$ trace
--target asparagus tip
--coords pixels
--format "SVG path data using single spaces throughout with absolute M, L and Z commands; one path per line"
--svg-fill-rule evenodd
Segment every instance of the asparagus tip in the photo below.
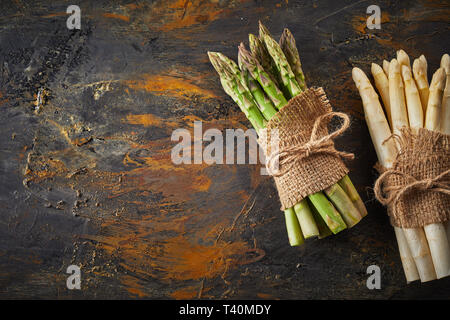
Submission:
M 432 88 L 435 88 L 442 91 L 444 89 L 446 81 L 445 77 L 445 73 L 444 68 L 440 67 L 442 68 L 437 69 L 435 73 L 433 74 L 431 83 L 430 84 L 430 90 L 431 92 Z
M 391 60 L 389 70 L 389 78 L 393 77 L 396 73 L 400 73 L 400 65 L 396 59 L 395 58 Z
M 402 65 L 401 72 L 402 72 L 402 76 L 404 81 L 408 80 L 412 80 L 410 79 L 412 78 L 410 68 L 405 65 Z
M 419 58 L 419 60 L 423 63 L 426 68 L 427 66 L 427 61 L 424 55 L 422 54 Z
M 410 66 L 410 61 L 409 57 L 406 52 L 402 49 L 401 49 L 397 51 L 397 59 L 399 64 L 404 65 Z
M 376 75 L 381 73 L 385 73 L 384 72 L 380 65 L 376 64 L 377 63 L 372 63 L 371 66 L 371 70 L 372 74 Z
M 414 60 L 413 65 L 413 73 L 414 73 L 416 77 L 422 73 L 424 73 L 424 70 L 422 62 L 419 58 L 418 58 Z
M 269 36 L 271 35 L 269 30 L 268 29 L 261 21 L 261 20 L 258 21 L 259 25 L 259 36 L 261 39 L 265 36 L 263 35 L 269 35 Z
M 441 61 L 440 66 L 445 69 L 446 74 L 449 75 L 450 73 L 450 58 L 449 54 L 444 54 L 441 59 Z

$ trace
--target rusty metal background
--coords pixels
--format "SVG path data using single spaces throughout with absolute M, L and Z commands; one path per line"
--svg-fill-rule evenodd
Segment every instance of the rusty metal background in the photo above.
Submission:
M 393 232 L 383 208 L 375 202 L 371 188 L 375 175 L 373 168 L 376 158 L 364 121 L 360 99 L 351 79 L 351 67 L 358 66 L 369 72 L 371 63 L 394 57 L 396 50 L 403 47 L 413 58 L 425 53 L 431 71 L 437 68 L 442 54 L 449 51 L 449 20 L 450 6 L 448 1 L 298 1 L 292 0 L 260 1 L 256 0 L 78 1 L 81 11 L 81 30 L 67 30 L 66 25 L 68 1 L 15 1 L 1 1 L 0 32 L 0 298 L 60 298 L 158 298 L 311 299 L 450 298 L 450 279 L 406 285 Z M 367 204 L 370 215 L 354 228 L 323 240 L 313 240 L 298 248 L 289 247 L 279 203 L 273 181 L 260 175 L 258 165 L 175 165 L 170 161 L 172 131 L 178 128 L 193 130 L 194 121 L 203 120 L 203 129 L 247 128 L 249 123 L 223 91 L 206 54 L 207 50 L 220 51 L 236 59 L 238 42 L 247 40 L 248 33 L 257 33 L 257 20 L 262 19 L 276 37 L 288 26 L 297 38 L 308 83 L 324 87 L 334 107 L 353 116 L 351 129 L 338 142 L 338 148 L 357 153 L 357 159 L 350 164 L 351 177 Z M 366 268 L 373 264 L 380 266 L 382 273 L 382 290 L 368 290 L 366 286 Z M 81 266 L 82 290 L 66 289 L 67 267 L 72 264 Z M 366 8 L 377 3 L 382 11 L 381 30 L 368 30 Z M 43 102 L 36 105 L 38 93 Z

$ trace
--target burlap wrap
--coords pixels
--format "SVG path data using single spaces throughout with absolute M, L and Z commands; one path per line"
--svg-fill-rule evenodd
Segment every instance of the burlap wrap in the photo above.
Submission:
M 400 136 L 394 136 L 399 146 L 399 153 L 391 169 L 377 168 L 381 174 L 374 185 L 375 196 L 382 204 L 387 205 L 389 217 L 392 225 L 404 228 L 415 228 L 434 223 L 440 223 L 450 220 L 450 136 L 437 132 L 421 128 L 415 135 L 410 129 L 402 129 Z
M 283 210 L 292 207 L 306 197 L 311 194 L 321 191 L 337 182 L 349 172 L 341 158 L 352 158 L 353 154 L 337 151 L 334 147 L 333 138 L 347 128 L 349 124 L 348 115 L 332 112 L 332 108 L 322 88 L 310 88 L 292 99 L 268 123 L 265 129 L 260 132 L 258 141 L 266 156 L 266 161 L 273 157 L 277 153 L 295 146 L 296 150 L 292 152 L 284 152 L 279 155 L 279 169 L 282 174 L 275 174 L 266 162 L 269 173 L 273 175 L 279 195 Z M 332 116 L 340 116 L 347 125 L 329 135 L 327 126 Z M 289 157 L 289 163 L 283 163 L 283 157 Z M 313 133 L 314 126 L 316 131 Z

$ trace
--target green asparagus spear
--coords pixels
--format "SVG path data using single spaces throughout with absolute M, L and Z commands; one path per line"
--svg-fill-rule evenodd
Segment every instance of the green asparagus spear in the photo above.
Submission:
M 348 175 L 347 175 L 341 179 L 338 183 L 344 190 L 352 202 L 359 211 L 362 217 L 365 217 L 368 213 L 364 203 L 361 198 Z
M 335 234 L 345 229 L 346 229 L 346 225 L 339 213 L 336 209 L 325 196 L 322 192 L 318 192 L 308 196 L 309 199 L 317 210 L 331 231 Z
M 264 72 L 261 66 L 258 62 L 245 48 L 242 44 L 239 48 L 239 52 L 240 58 L 242 62 L 248 70 L 255 69 L 255 76 L 260 69 Z M 339 214 L 327 198 L 322 193 L 322 197 L 316 197 L 316 201 L 312 203 L 319 205 L 320 206 L 316 208 L 325 216 L 331 213 L 334 214 L 333 217 L 338 217 L 342 220 Z M 335 228 L 334 231 L 338 232 L 346 228 L 345 223 L 340 227 L 336 227 L 332 225 L 328 226 L 332 229 Z M 271 96 L 271 86 L 265 86 L 262 82 L 261 84 L 268 95 Z M 278 104 L 278 108 L 280 109 L 286 105 L 287 101 L 283 95 L 284 101 Z M 330 212 L 321 212 L 321 208 L 330 208 L 331 205 L 334 211 L 328 210 Z M 326 223 L 333 223 L 333 218 L 324 219 Z M 278 96 L 283 94 L 278 90 L 276 93 Z M 271 85 L 275 85 L 270 81 Z M 303 223 L 307 223 L 306 221 Z
M 338 210 L 340 213 L 347 226 L 347 227 L 351 228 L 361 220 L 361 216 L 358 209 L 354 205 L 345 192 L 337 183 L 325 189 L 324 191 L 327 196 Z
M 225 91 L 238 105 L 252 124 L 254 128 L 258 131 L 265 127 L 265 120 L 257 106 L 248 88 L 243 85 L 236 74 L 232 73 L 227 66 L 218 58 L 216 54 L 212 52 L 208 52 L 208 55 L 212 64 L 218 73 L 220 77 L 222 85 Z
M 297 81 L 302 89 L 303 90 L 307 89 L 306 83 L 305 76 L 301 67 L 300 57 L 297 48 L 295 39 L 289 29 L 285 28 L 282 35 L 280 39 L 280 46 L 286 57 L 292 70 L 295 75 Z M 353 184 L 347 174 L 345 177 L 341 179 L 338 183 L 344 190 L 358 209 L 360 213 L 363 217 L 367 215 L 367 210 L 365 206 Z M 264 34 L 270 35 L 266 27 Z
M 305 78 L 302 68 L 299 54 L 294 37 L 293 36 L 289 29 L 285 28 L 279 42 L 280 46 L 286 57 L 291 67 L 297 81 L 300 87 L 303 91 L 307 89 L 306 85 Z
M 266 48 L 264 43 L 259 38 L 252 34 L 249 34 L 249 44 L 250 50 L 255 59 L 258 61 L 270 77 L 273 82 L 280 88 L 282 87 L 282 83 L 277 70 L 275 64 Z
M 303 235 L 305 239 L 316 236 L 319 236 L 319 231 L 314 218 L 313 217 L 310 207 L 306 199 L 305 199 L 300 202 L 294 206 L 294 210 L 297 216 Z
M 275 106 L 278 110 L 282 107 L 287 104 L 287 101 L 283 94 L 277 86 L 271 79 L 270 77 L 265 71 L 258 61 L 254 58 L 250 52 L 246 50 L 245 46 L 241 43 L 239 47 L 239 58 L 242 63 L 248 71 L 249 71 L 253 78 L 257 80 Z
M 271 101 L 267 96 L 263 90 L 260 85 L 252 76 L 247 69 L 243 64 L 239 57 L 238 62 L 241 69 L 242 76 L 242 80 L 248 87 L 252 95 L 256 101 L 260 109 L 266 120 L 270 120 L 276 113 L 277 111 Z
M 295 213 L 293 209 L 291 208 L 288 209 L 284 211 L 285 215 L 285 219 L 286 225 L 289 241 L 291 246 L 296 246 L 300 245 L 304 243 L 304 239 L 302 233 L 301 228 L 298 221 Z
M 285 56 L 278 43 L 273 39 L 269 35 L 265 34 L 263 39 L 267 49 L 273 60 L 276 66 L 282 80 L 283 85 L 289 93 L 291 97 L 294 97 L 302 92 L 302 90 L 298 83 L 292 70 Z
M 245 78 L 234 66 L 234 62 L 222 55 L 212 52 L 208 52 L 208 55 L 212 64 L 218 73 L 223 87 L 225 91 L 240 107 L 256 130 L 258 130 L 266 125 L 262 114 L 255 112 L 250 99 L 247 98 L 249 93 L 251 97 L 250 89 L 240 82 L 237 78 Z M 305 241 L 301 232 L 300 226 L 293 208 L 285 209 L 285 220 L 289 239 L 291 246 L 296 246 L 301 244 Z M 266 113 L 268 121 L 273 116 Z M 246 88 L 247 92 L 243 92 Z
M 260 40 L 264 42 L 264 36 L 268 36 L 272 38 L 273 38 L 270 32 L 266 26 L 259 20 L 258 22 L 259 26 L 259 36 Z
M 329 228 L 328 227 L 324 220 L 315 207 L 312 203 L 311 204 L 309 199 L 308 201 L 309 207 L 310 207 L 319 232 L 319 239 L 322 239 L 333 234 Z

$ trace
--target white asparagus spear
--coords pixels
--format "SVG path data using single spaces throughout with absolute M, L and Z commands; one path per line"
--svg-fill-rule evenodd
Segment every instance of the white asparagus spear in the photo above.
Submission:
M 416 266 L 420 276 L 421 282 L 424 282 L 436 279 L 436 275 L 432 259 L 431 254 L 423 228 L 402 228 L 409 247 L 411 255 L 414 259 Z M 391 110 L 392 124 L 391 124 L 394 133 L 399 134 L 402 127 L 409 127 L 409 122 L 407 114 L 407 108 L 405 98 L 405 93 L 402 79 L 400 73 L 400 65 L 396 59 L 393 59 L 390 63 L 389 87 Z
M 430 249 L 437 277 L 438 278 L 447 277 L 450 273 L 450 250 L 447 233 L 444 224 L 440 223 L 435 223 L 424 226 L 424 228 Z M 425 128 L 432 130 L 439 130 L 442 116 L 441 107 L 442 97 L 445 81 L 445 73 L 444 68 L 440 68 L 434 73 L 430 87 L 430 93 L 429 97 L 425 124 Z
M 390 65 L 389 61 L 385 60 L 383 60 L 383 70 L 387 78 L 389 77 L 389 65 Z
M 446 229 L 447 237 L 449 245 L 450 247 L 450 221 L 447 221 L 446 225 Z
M 440 130 L 440 121 L 442 101 L 442 97 L 445 84 L 445 73 L 443 68 L 439 68 L 434 74 L 431 82 L 429 92 L 429 96 L 427 108 L 425 119 L 425 128 L 436 131 Z
M 409 126 L 414 130 L 423 127 L 424 120 L 424 116 L 419 93 L 412 75 L 410 61 L 409 57 L 405 51 L 401 49 L 397 51 L 397 59 L 400 66 L 402 76 L 404 85 L 406 102 L 407 110 L 408 114 Z
M 397 51 L 397 60 L 401 67 L 402 65 L 406 66 L 409 68 L 411 68 L 410 63 L 410 59 L 406 52 L 403 50 L 401 49 Z
M 435 223 L 424 226 L 424 230 L 430 250 L 437 278 L 439 279 L 450 275 L 450 248 L 445 225 L 442 223 Z
M 394 134 L 400 134 L 400 130 L 405 127 L 409 126 L 406 104 L 404 91 L 404 87 L 402 79 L 400 72 L 400 65 L 396 59 L 392 59 L 390 63 L 389 72 L 389 94 L 390 98 L 391 118 L 392 122 L 391 125 Z
M 387 168 L 392 167 L 397 151 L 393 139 L 388 139 L 391 135 L 391 130 L 378 98 L 378 96 L 369 80 L 365 74 L 361 69 L 355 67 L 352 71 L 352 77 L 358 89 L 363 103 L 365 118 L 376 153 L 381 165 Z
M 409 123 L 410 127 L 415 131 L 419 128 L 423 128 L 424 120 L 424 116 L 419 93 L 414 80 L 412 76 L 410 68 L 405 65 L 402 65 L 402 76 L 404 84 Z
M 386 113 L 388 120 L 389 118 L 389 123 L 391 123 L 391 110 L 390 105 L 389 88 L 389 84 L 388 79 L 386 75 L 383 70 L 378 64 L 372 63 L 371 67 L 371 71 L 375 81 L 375 85 L 377 89 L 381 96 L 382 101 L 385 108 Z
M 355 67 L 352 71 L 352 75 L 353 79 L 362 99 L 366 121 L 380 164 L 387 168 L 391 168 L 397 152 L 395 145 L 392 139 L 388 139 L 391 135 L 391 131 L 387 120 L 377 95 L 369 80 L 365 74 L 361 69 Z M 404 272 L 408 283 L 419 279 L 419 275 L 413 258 L 412 257 L 402 229 L 394 226 L 394 228 Z
M 431 255 L 424 229 L 420 228 L 402 228 L 409 247 L 411 254 L 414 259 L 420 278 L 421 282 L 425 282 L 433 280 L 437 278 Z
M 427 62 L 424 55 L 421 55 L 420 57 L 414 60 L 413 67 L 413 72 L 414 76 L 419 92 L 422 104 L 423 110 L 424 115 L 425 115 L 428 102 L 429 92 L 429 87 L 427 75 Z
M 443 95 L 442 106 L 441 127 L 441 131 L 445 134 L 450 135 L 450 56 L 447 54 L 443 54 L 441 61 L 441 67 L 445 69 L 446 75 L 446 84 Z M 446 227 L 446 231 L 448 240 L 450 247 L 450 221 L 447 221 Z
M 417 268 L 416 263 L 410 251 L 408 243 L 404 232 L 402 228 L 396 227 L 394 225 L 394 230 L 396 237 L 403 268 L 407 283 L 408 283 L 421 279 Z
M 441 67 L 444 68 L 446 75 L 446 83 L 443 95 L 442 104 L 442 112 L 440 128 L 441 132 L 445 134 L 450 135 L 450 56 L 447 54 L 443 54 L 441 61 Z

